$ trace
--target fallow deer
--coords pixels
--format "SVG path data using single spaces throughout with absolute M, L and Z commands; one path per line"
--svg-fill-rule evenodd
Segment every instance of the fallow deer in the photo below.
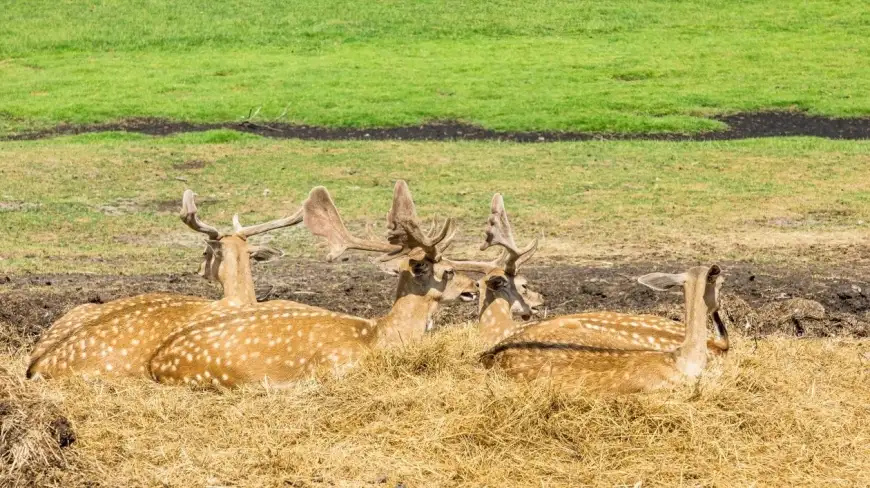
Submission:
M 486 230 L 486 239 L 480 250 L 493 246 L 503 247 L 503 251 L 500 257 L 490 262 L 460 261 L 449 261 L 459 271 L 485 273 L 484 278 L 479 281 L 479 286 L 483 291 L 480 296 L 480 317 L 481 337 L 487 347 L 507 338 L 525 324 L 512 322 L 511 311 L 523 314 L 524 321 L 528 316 L 529 310 L 540 303 L 536 296 L 529 303 L 526 280 L 517 274 L 519 267 L 528 261 L 536 249 L 536 240 L 524 250 L 518 251 L 501 194 L 495 194 L 492 200 L 491 211 Z M 649 315 L 633 315 L 610 312 L 589 312 L 563 316 L 544 322 L 551 325 L 554 340 L 560 333 L 567 333 L 573 341 L 578 341 L 589 347 L 646 350 L 673 351 L 684 341 L 686 328 L 683 324 L 661 317 Z M 729 345 L 727 330 L 718 313 L 712 313 L 715 326 L 715 336 L 706 343 L 711 354 L 722 354 L 728 351 Z M 654 285 L 658 272 L 641 278 L 641 283 L 660 292 Z
M 55 377 L 73 373 L 92 375 L 147 375 L 147 366 L 157 347 L 170 333 L 183 326 L 195 317 L 224 313 L 220 310 L 257 303 L 249 260 L 263 261 L 281 256 L 280 251 L 250 244 L 247 238 L 276 229 L 293 226 L 303 221 L 301 209 L 291 216 L 270 222 L 248 227 L 241 226 L 237 215 L 233 219 L 234 231 L 227 235 L 198 219 L 194 192 L 188 189 L 183 195 L 180 217 L 188 227 L 209 237 L 199 273 L 206 278 L 220 282 L 225 296 L 217 302 L 198 297 L 164 293 L 152 293 L 118 299 L 104 304 L 86 304 L 75 308 L 53 324 L 33 350 L 26 377 Z
M 453 269 L 440 263 L 441 253 L 452 236 L 452 222 L 449 218 L 438 234 L 427 234 L 419 228 L 411 195 L 405 181 L 397 181 L 392 207 L 388 217 L 388 242 L 354 237 L 346 228 L 328 192 L 322 187 L 314 188 L 303 206 L 305 224 L 313 234 L 326 238 L 330 248 L 328 259 L 334 259 L 348 249 L 384 253 L 383 260 L 399 259 L 399 280 L 393 307 L 387 315 L 373 320 L 320 310 L 301 310 L 295 307 L 287 307 L 280 301 L 257 304 L 216 317 L 206 317 L 177 334 L 165 343 L 151 362 L 151 373 L 155 380 L 164 383 L 230 387 L 264 381 L 273 385 L 282 386 L 309 377 L 322 367 L 339 373 L 351 367 L 372 349 L 411 342 L 423 336 L 439 303 L 451 287 L 474 294 L 475 283 L 470 278 L 453 273 Z
M 487 366 L 499 365 L 509 376 L 530 380 L 541 378 L 550 379 L 556 386 L 569 389 L 581 385 L 591 389 L 617 393 L 626 393 L 651 390 L 674 385 L 686 380 L 697 379 L 707 364 L 707 315 L 717 314 L 719 306 L 719 291 L 723 280 L 718 265 L 694 267 L 682 274 L 655 273 L 642 278 L 641 282 L 659 289 L 667 289 L 682 286 L 686 299 L 686 335 L 681 344 L 673 351 L 642 349 L 636 346 L 622 348 L 608 344 L 605 337 L 614 337 L 614 343 L 624 342 L 616 339 L 620 334 L 600 336 L 595 347 L 584 342 L 586 327 L 560 318 L 530 324 L 494 346 L 482 355 L 482 361 Z M 596 326 L 607 328 L 612 324 L 619 325 L 618 330 L 623 330 L 627 325 L 644 323 L 644 317 L 623 314 L 602 313 Z

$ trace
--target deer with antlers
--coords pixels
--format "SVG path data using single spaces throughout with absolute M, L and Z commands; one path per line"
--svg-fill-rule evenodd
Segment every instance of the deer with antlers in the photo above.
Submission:
M 406 344 L 421 338 L 429 326 L 439 301 L 475 293 L 475 283 L 471 278 L 455 273 L 451 267 L 440 262 L 442 251 L 453 237 L 452 220 L 448 219 L 439 232 L 430 234 L 422 231 L 417 220 L 413 200 L 406 182 L 399 180 L 395 187 L 392 207 L 388 216 L 388 241 L 356 238 L 347 230 L 328 192 L 322 187 L 314 188 L 303 205 L 305 224 L 313 234 L 326 238 L 330 251 L 328 259 L 334 259 L 349 249 L 382 253 L 382 261 L 396 260 L 400 271 L 395 301 L 388 315 L 371 320 L 323 310 L 301 310 L 278 301 L 257 304 L 219 316 L 206 317 L 167 340 L 151 362 L 151 373 L 155 380 L 164 383 L 229 387 L 260 382 L 281 386 L 309 377 L 322 367 L 340 372 L 350 368 L 372 349 L 398 344 Z
M 726 351 L 728 347 L 727 331 L 718 315 L 719 291 L 722 281 L 718 266 L 694 268 L 688 272 L 676 275 L 655 273 L 639 278 L 640 283 L 657 290 L 664 290 L 683 285 L 686 298 L 686 326 L 660 317 L 604 312 L 569 315 L 524 325 L 513 323 L 512 310 L 529 310 L 514 282 L 519 266 L 528 261 L 536 248 L 536 241 L 523 250 L 516 247 L 501 195 L 497 194 L 493 197 L 483 250 L 491 246 L 504 248 L 502 255 L 492 262 L 450 261 L 457 270 L 482 272 L 480 311 L 481 336 L 490 348 L 482 357 L 486 365 L 500 364 L 510 375 L 525 378 L 545 377 L 572 382 L 580 380 L 589 386 L 622 392 L 654 388 L 669 384 L 684 376 L 694 377 L 704 368 L 708 347 L 713 353 Z M 718 336 L 708 344 L 706 340 L 706 315 L 713 315 Z
M 226 235 L 198 218 L 194 192 L 187 189 L 182 198 L 181 220 L 190 228 L 208 236 L 203 262 L 200 267 L 200 274 L 207 279 L 219 282 L 223 288 L 224 296 L 221 300 L 213 301 L 198 297 L 164 293 L 153 293 L 119 299 L 103 304 L 85 304 L 75 308 L 51 326 L 35 347 L 27 372 L 27 378 L 63 376 L 74 372 L 89 375 L 148 375 L 148 362 L 161 342 L 174 331 L 199 316 L 221 316 L 228 309 L 237 308 L 257 302 L 251 270 L 251 260 L 262 262 L 282 256 L 281 252 L 267 247 L 253 245 L 247 241 L 250 237 L 277 229 L 293 226 L 302 221 L 302 209 L 288 217 L 249 227 L 242 226 L 237 215 L 233 217 L 234 232 Z M 297 304 L 301 309 L 307 306 Z

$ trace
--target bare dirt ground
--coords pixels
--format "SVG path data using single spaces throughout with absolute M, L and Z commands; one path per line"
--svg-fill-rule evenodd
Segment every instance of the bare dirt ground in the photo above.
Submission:
M 846 278 L 855 275 L 854 269 L 820 269 L 722 262 L 721 266 L 727 272 L 725 313 L 729 315 L 737 333 L 765 334 L 780 332 L 790 335 L 823 337 L 838 335 L 861 337 L 870 336 L 870 282 Z M 12 326 L 10 344 L 15 347 L 25 346 L 71 307 L 83 303 L 101 303 L 125 296 L 156 291 L 164 291 L 218 298 L 221 290 L 195 274 L 127 276 L 115 275 L 61 274 L 0 276 L 0 321 Z M 609 267 L 580 266 L 556 263 L 529 267 L 523 271 L 536 290 L 544 294 L 548 305 L 540 311 L 548 316 L 602 309 L 642 311 L 666 315 L 678 320 L 682 319 L 682 296 L 677 293 L 656 293 L 635 283 L 637 277 L 652 271 L 677 272 L 697 263 L 662 263 L 633 262 Z M 288 299 L 366 317 L 378 316 L 389 310 L 396 279 L 381 273 L 365 261 L 355 260 L 334 264 L 315 261 L 282 261 L 276 264 L 255 269 L 256 286 L 261 300 Z M 476 304 L 459 303 L 443 308 L 437 323 L 446 325 L 475 320 Z
M 113 131 L 135 132 L 150 135 L 165 135 L 188 132 L 199 132 L 218 129 L 230 129 L 271 138 L 313 140 L 417 140 L 428 141 L 451 140 L 493 140 L 532 143 L 560 141 L 611 140 L 647 140 L 694 141 L 733 140 L 763 137 L 810 136 L 834 139 L 870 139 L 870 118 L 837 118 L 809 115 L 798 112 L 758 112 L 711 117 L 728 125 L 728 130 L 690 134 L 670 133 L 626 134 L 583 132 L 521 131 L 498 131 L 454 121 L 433 122 L 416 126 L 388 128 L 334 128 L 271 122 L 190 123 L 153 118 L 134 118 L 108 123 L 84 125 L 62 124 L 49 129 L 12 135 L 0 140 L 35 140 L 58 136 Z

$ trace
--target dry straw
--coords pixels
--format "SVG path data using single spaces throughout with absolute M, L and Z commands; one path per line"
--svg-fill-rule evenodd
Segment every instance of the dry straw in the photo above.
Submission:
M 143 380 L 23 382 L 24 354 L 2 356 L 2 366 L 12 373 L 1 376 L 3 436 L 0 445 L 3 486 L 218 486 L 363 487 L 368 486 L 449 487 L 662 486 L 870 486 L 870 365 L 867 342 L 848 339 L 800 340 L 774 336 L 757 342 L 739 338 L 727 359 L 714 362 L 699 384 L 670 392 L 607 398 L 590 394 L 562 395 L 541 384 L 519 384 L 476 366 L 477 340 L 471 328 L 454 328 L 434 334 L 415 347 L 379 353 L 343 379 L 324 377 L 283 392 L 257 388 L 234 391 L 200 391 L 156 385 Z M 60 415 L 70 418 L 78 440 L 62 450 L 49 425 Z

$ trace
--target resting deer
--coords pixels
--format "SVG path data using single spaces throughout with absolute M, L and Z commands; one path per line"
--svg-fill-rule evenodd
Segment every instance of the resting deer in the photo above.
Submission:
M 719 290 L 723 281 L 719 267 L 715 265 L 694 267 L 682 274 L 669 274 L 657 273 L 641 278 L 641 282 L 659 289 L 667 289 L 682 286 L 686 297 L 686 336 L 675 350 L 653 350 L 636 347 L 623 348 L 608 345 L 605 337 L 600 337 L 596 346 L 588 345 L 584 340 L 584 327 L 559 318 L 529 325 L 496 345 L 482 355 L 482 362 L 489 367 L 497 363 L 509 376 L 526 379 L 548 378 L 558 386 L 569 387 L 581 384 L 592 389 L 618 393 L 625 393 L 650 390 L 675 385 L 687 379 L 695 379 L 700 375 L 707 363 L 706 323 L 708 314 L 716 314 L 719 306 Z M 642 323 L 645 319 L 641 316 L 604 313 L 598 323 L 605 328 L 610 324 Z M 618 334 L 610 336 L 616 341 Z
M 491 262 L 451 261 L 457 271 L 480 272 L 485 274 L 479 285 L 485 292 L 481 293 L 480 304 L 480 317 L 481 337 L 487 347 L 507 338 L 524 325 L 512 322 L 511 311 L 521 313 L 526 321 L 530 309 L 540 304 L 540 300 L 534 296 L 532 302 L 528 302 L 526 280 L 517 274 L 518 269 L 531 258 L 536 249 L 537 241 L 532 242 L 524 251 L 517 248 L 501 194 L 497 194 L 492 198 L 491 211 L 486 230 L 486 239 L 480 250 L 495 246 L 503 247 L 503 251 L 500 257 Z M 550 324 L 557 336 L 567 329 L 572 340 L 582 342 L 585 346 L 606 348 L 673 351 L 684 341 L 686 328 L 683 324 L 661 317 L 649 315 L 633 315 L 610 312 L 589 312 L 558 317 L 541 323 Z M 709 351 L 715 355 L 727 352 L 729 345 L 727 330 L 718 313 L 711 313 L 715 324 L 715 337 L 707 342 Z M 664 290 L 656 287 L 653 279 L 661 274 L 654 273 L 641 278 L 641 283 L 659 291 Z
M 318 369 L 325 367 L 339 373 L 351 367 L 371 349 L 415 341 L 423 336 L 440 301 L 449 296 L 474 293 L 475 283 L 470 278 L 455 274 L 452 268 L 439 263 L 442 251 L 452 237 L 452 222 L 449 218 L 438 234 L 427 234 L 420 229 L 409 189 L 404 181 L 398 181 L 395 188 L 392 208 L 388 216 L 388 242 L 358 238 L 348 233 L 328 192 L 322 187 L 314 188 L 303 206 L 305 224 L 313 234 L 326 238 L 330 248 L 329 259 L 334 259 L 348 249 L 383 253 L 382 261 L 399 259 L 399 280 L 394 303 L 388 315 L 371 320 L 323 310 L 302 310 L 279 301 L 256 304 L 219 317 L 205 317 L 168 340 L 151 362 L 151 375 L 159 382 L 172 384 L 209 385 L 229 387 L 264 381 L 279 386 L 309 377 Z
M 263 261 L 282 256 L 280 251 L 250 244 L 247 238 L 276 229 L 293 226 L 303 221 L 301 209 L 292 216 L 266 223 L 247 227 L 241 225 L 237 216 L 233 217 L 234 231 L 226 235 L 198 219 L 193 191 L 187 190 L 183 195 L 180 217 L 188 227 L 209 237 L 199 273 L 207 279 L 220 282 L 225 296 L 220 301 L 211 301 L 203 298 L 165 293 L 153 293 L 119 299 L 101 305 L 87 304 L 76 307 L 52 325 L 37 344 L 31 356 L 27 377 L 57 377 L 75 372 L 84 374 L 147 375 L 147 364 L 157 347 L 169 334 L 199 315 L 220 315 L 228 308 L 236 308 L 256 303 L 250 260 Z

